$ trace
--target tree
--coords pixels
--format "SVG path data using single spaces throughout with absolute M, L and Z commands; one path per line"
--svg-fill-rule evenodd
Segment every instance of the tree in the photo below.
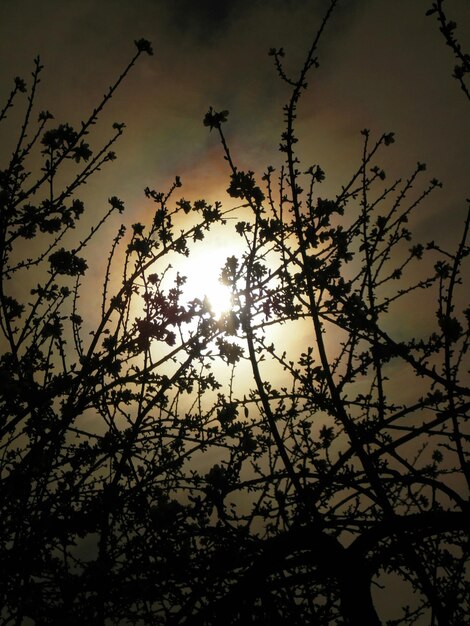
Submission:
M 382 624 L 379 587 L 387 591 L 400 581 L 407 588 L 396 624 L 463 624 L 468 617 L 468 576 L 469 480 L 466 370 L 470 315 L 460 298 L 469 216 L 455 252 L 413 242 L 407 219 L 441 183 L 421 183 L 426 168 L 421 162 L 406 180 L 388 183 L 377 158 L 395 139 L 390 131 L 376 138 L 364 128 L 362 161 L 335 198 L 317 197 L 325 175 L 319 165 L 301 165 L 295 151 L 297 106 L 317 61 L 317 47 L 337 2 L 332 0 L 297 78 L 286 75 L 282 49 L 270 50 L 280 78 L 290 87 L 280 147 L 283 161 L 277 171 L 270 165 L 259 183 L 254 172 L 239 170 L 224 129 L 229 113 L 209 109 L 203 123 L 218 134 L 230 174 L 228 194 L 242 204 L 235 230 L 245 243 L 245 254 L 227 259 L 220 278 L 232 291 L 233 308 L 217 318 L 206 300 L 183 300 L 184 277 L 171 267 L 179 256 L 188 256 L 215 223 L 226 227 L 230 208 L 173 198 L 182 184 L 177 176 L 168 193 L 145 190 L 156 206 L 152 224 L 133 224 L 129 236 L 122 225 L 111 245 L 101 296 L 99 323 L 92 329 L 80 305 L 87 271 L 86 247 L 109 216 L 125 208 L 116 196 L 89 232 L 72 232 L 86 210 L 76 195 L 81 185 L 115 156 L 110 149 L 124 129 L 116 122 L 111 139 L 94 152 L 86 139 L 103 108 L 142 54 L 153 54 L 150 42 L 138 39 L 132 60 L 78 131 L 66 124 L 50 128 L 51 114 L 42 112 L 35 127 L 31 116 L 42 66 L 37 58 L 30 88 L 18 77 L 0 120 L 22 92 L 27 94 L 27 109 L 13 156 L 1 174 L 2 279 L 0 297 L 3 346 L 1 360 L 1 584 L 4 624 L 250 624 Z M 435 295 L 435 321 L 432 333 L 397 339 L 393 320 L 421 292 Z M 309 341 L 300 354 L 293 354 L 290 333 L 308 332 Z M 399 370 L 409 382 L 407 390 L 399 390 L 393 380 Z M 250 372 L 248 389 L 238 386 L 237 371 Z M 37 149 L 43 161 L 37 171 Z M 421 265 L 419 277 L 410 269 Z

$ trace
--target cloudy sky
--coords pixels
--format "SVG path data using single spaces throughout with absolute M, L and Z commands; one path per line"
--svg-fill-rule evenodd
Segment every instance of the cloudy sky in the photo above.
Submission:
M 267 51 L 272 47 L 285 47 L 287 70 L 297 71 L 328 3 L 324 0 L 47 0 L 17 0 L 13 2 L 0 1 L 0 95 L 5 97 L 16 74 L 29 79 L 33 57 L 39 53 L 45 67 L 36 109 L 50 109 L 58 122 L 78 123 L 85 119 L 134 52 L 134 39 L 144 37 L 152 41 L 155 55 L 142 58 L 112 101 L 96 128 L 95 139 L 106 136 L 113 121 L 125 121 L 128 129 L 117 148 L 118 160 L 102 173 L 82 192 L 88 204 L 98 211 L 111 194 L 125 199 L 129 223 L 147 218 L 150 210 L 142 192 L 146 186 L 165 191 L 176 175 L 181 175 L 185 197 L 227 200 L 228 170 L 216 138 L 201 123 L 208 106 L 231 111 L 226 132 L 238 166 L 262 174 L 267 164 L 280 164 L 279 138 L 282 127 L 282 107 L 290 93 L 279 80 Z M 361 151 L 360 129 L 367 127 L 377 136 L 386 130 L 396 131 L 397 143 L 387 152 L 385 164 L 389 175 L 408 176 L 418 160 L 428 164 L 429 178 L 436 176 L 445 186 L 417 215 L 415 225 L 420 236 L 432 239 L 438 233 L 448 243 L 456 240 L 465 210 L 464 198 L 469 196 L 470 117 L 468 105 L 451 75 L 454 62 L 439 33 L 434 18 L 424 16 L 432 0 L 369 0 L 365 2 L 340 0 L 319 48 L 320 69 L 313 74 L 298 113 L 299 152 L 306 167 L 318 162 L 328 174 L 324 193 L 334 194 L 359 163 Z M 470 44 L 470 3 L 466 0 L 447 0 L 449 15 L 457 21 L 462 44 Z M 0 151 L 9 150 L 9 131 L 16 130 L 13 112 Z

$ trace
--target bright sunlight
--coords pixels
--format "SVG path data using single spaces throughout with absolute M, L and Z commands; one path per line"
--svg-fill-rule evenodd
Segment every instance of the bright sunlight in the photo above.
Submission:
M 211 246 L 209 250 L 200 250 L 191 258 L 191 262 L 183 271 L 187 278 L 186 284 L 183 286 L 184 298 L 190 299 L 197 298 L 202 300 L 206 299 L 211 310 L 216 318 L 220 318 L 224 312 L 229 311 L 233 306 L 231 293 L 230 289 L 219 281 L 220 272 L 225 262 L 227 252 L 225 248 L 218 248 Z

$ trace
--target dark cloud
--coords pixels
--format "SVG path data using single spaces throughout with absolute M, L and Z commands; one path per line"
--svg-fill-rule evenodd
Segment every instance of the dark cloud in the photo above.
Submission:
M 265 13 L 270 16 L 273 11 L 288 14 L 311 8 L 319 15 L 325 13 L 330 4 L 330 0 L 196 0 L 173 0 L 166 7 L 171 25 L 184 35 L 188 34 L 199 39 L 201 43 L 210 43 L 229 30 L 234 20 L 242 19 L 251 13 Z M 353 0 L 342 0 L 335 10 L 335 18 L 338 24 L 350 18 L 354 12 L 358 10 L 358 3 Z M 260 28 L 269 26 L 269 24 L 260 24 Z
M 231 2 L 227 2 L 218 0 L 199 0 L 195 3 L 194 0 L 173 0 L 168 7 L 170 20 L 173 26 L 183 33 L 190 33 L 197 36 L 202 40 L 206 39 L 211 39 L 219 34 L 221 29 L 224 30 L 228 27 L 229 18 L 232 12 L 237 9 L 242 9 L 246 3 L 242 0 L 235 0 Z

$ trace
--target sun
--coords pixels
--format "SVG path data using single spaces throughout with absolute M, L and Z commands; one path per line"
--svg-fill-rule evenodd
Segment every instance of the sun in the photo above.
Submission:
M 227 257 L 227 249 L 224 245 L 220 247 L 212 246 L 206 250 L 194 251 L 189 259 L 189 263 L 186 264 L 181 273 L 186 276 L 186 281 L 183 288 L 183 298 L 188 301 L 197 298 L 206 303 L 216 319 L 220 319 L 224 313 L 230 311 L 233 307 L 233 297 L 230 288 L 220 282 L 220 273 Z
M 215 318 L 220 319 L 222 315 L 230 310 L 233 306 L 232 295 L 228 287 L 220 283 L 211 282 L 206 285 L 204 295 Z
M 231 292 L 229 288 L 221 283 L 219 279 L 221 264 L 210 263 L 210 259 L 205 259 L 198 263 L 194 263 L 193 266 L 186 271 L 187 278 L 184 290 L 184 295 L 188 300 L 196 298 L 206 302 L 206 304 L 213 314 L 215 318 L 219 319 L 223 314 L 231 309 L 233 305 Z

